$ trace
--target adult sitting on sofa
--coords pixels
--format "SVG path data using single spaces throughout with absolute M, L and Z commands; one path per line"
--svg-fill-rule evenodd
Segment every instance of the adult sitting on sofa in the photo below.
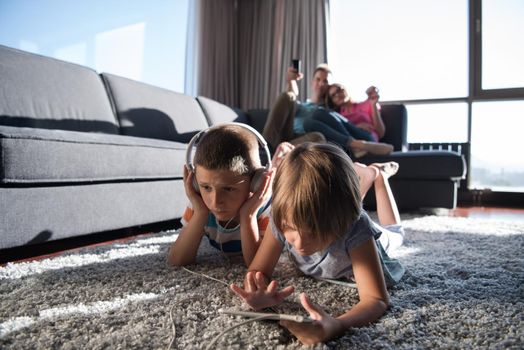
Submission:
M 403 104 L 382 104 L 381 114 L 387 131 L 381 141 L 393 145 L 394 151 L 387 155 L 367 155 L 357 160 L 363 164 L 382 163 L 392 161 L 399 163 L 399 170 L 389 181 L 399 209 L 403 211 L 436 208 L 455 208 L 457 203 L 457 194 L 460 181 L 465 178 L 466 168 L 464 156 L 457 152 L 448 150 L 416 150 L 408 151 L 407 132 L 407 110 Z M 256 109 L 247 111 L 251 122 L 259 131 L 263 129 L 269 110 L 265 109 Z M 371 210 L 376 207 L 373 191 L 365 196 L 364 207 Z
M 377 162 L 396 161 L 401 167 L 396 176 L 391 178 L 391 185 L 400 209 L 417 209 L 423 207 L 435 207 L 452 208 L 456 206 L 457 191 L 459 180 L 464 178 L 466 170 L 465 161 L 461 155 L 451 151 L 418 151 L 404 152 L 408 149 L 407 138 L 407 112 L 405 106 L 401 104 L 387 105 L 383 106 L 381 113 L 386 132 L 378 142 L 372 142 L 371 139 L 359 140 L 352 136 L 349 128 L 343 125 L 349 123 L 341 117 L 331 115 L 327 110 L 318 106 L 324 102 L 321 95 L 327 93 L 329 70 L 326 65 L 318 65 L 311 81 L 312 97 L 310 102 L 301 105 L 295 101 L 299 93 L 297 83 L 302 75 L 295 69 L 290 67 L 287 72 L 287 91 L 281 95 L 269 113 L 268 119 L 263 128 L 265 137 L 271 143 L 290 141 L 300 142 L 315 132 L 321 132 L 328 142 L 333 142 L 348 150 L 358 161 L 368 165 Z M 373 209 L 376 205 L 373 195 L 366 196 L 365 203 L 367 207 Z M 297 125 L 301 125 L 304 130 L 298 130 Z M 297 131 L 307 132 L 301 136 Z M 265 111 L 251 112 L 265 114 Z M 290 131 L 294 127 L 295 135 Z
M 303 142 L 310 135 L 320 134 L 328 141 L 336 143 L 352 154 L 360 156 L 367 153 L 378 154 L 389 154 L 393 149 L 393 145 L 372 141 L 369 134 L 363 132 L 343 118 L 332 115 L 319 106 L 324 105 L 324 97 L 328 88 L 328 77 L 331 72 L 326 64 L 321 64 L 315 68 L 310 84 L 311 88 L 311 95 L 307 102 L 301 103 L 296 101 L 299 93 L 297 83 L 303 76 L 293 67 L 288 68 L 286 76 L 287 84 L 287 90 L 281 94 L 272 108 L 264 129 L 263 135 L 273 147 L 283 141 L 296 142 Z

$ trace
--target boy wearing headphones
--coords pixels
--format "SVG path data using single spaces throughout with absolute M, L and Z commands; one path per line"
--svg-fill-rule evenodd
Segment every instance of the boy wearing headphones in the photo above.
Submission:
M 245 264 L 249 266 L 257 250 L 269 221 L 269 212 L 273 171 L 268 148 L 264 139 L 257 131 L 247 125 L 236 123 L 229 123 L 212 127 L 197 134 L 189 143 L 184 172 L 184 181 L 185 191 L 191 205 L 186 208 L 182 218 L 183 227 L 177 239 L 172 245 L 168 254 L 168 264 L 182 266 L 194 263 L 200 243 L 204 235 L 208 237 L 210 244 L 226 253 L 242 253 Z M 281 145 L 275 153 L 275 161 L 279 161 L 292 146 Z M 259 143 L 267 154 L 267 166 L 262 166 L 259 151 Z M 194 161 L 191 160 L 191 152 L 194 145 L 196 146 Z

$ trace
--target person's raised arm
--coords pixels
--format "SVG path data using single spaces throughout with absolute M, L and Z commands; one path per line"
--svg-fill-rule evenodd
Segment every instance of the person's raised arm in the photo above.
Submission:
M 385 125 L 381 116 L 380 111 L 378 108 L 378 101 L 380 97 L 378 93 L 378 89 L 374 86 L 370 86 L 366 91 L 371 104 L 372 110 L 372 117 L 375 130 L 380 138 L 384 137 L 386 130 Z
M 177 239 L 172 245 L 169 250 L 167 260 L 169 265 L 182 266 L 194 263 L 198 249 L 204 233 L 204 226 L 208 218 L 209 210 L 204 203 L 200 194 L 196 192 L 192 185 L 194 173 L 188 171 L 187 167 L 184 166 L 184 183 L 186 194 L 191 202 L 193 214 L 181 231 Z
M 298 83 L 297 82 L 302 79 L 303 75 L 302 73 L 298 72 L 299 71 L 292 67 L 287 68 L 286 81 L 287 83 L 286 92 L 290 92 L 297 96 L 299 95 Z

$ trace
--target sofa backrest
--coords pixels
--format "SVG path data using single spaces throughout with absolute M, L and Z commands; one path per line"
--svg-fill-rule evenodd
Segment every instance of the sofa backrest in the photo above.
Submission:
M 386 104 L 381 106 L 381 113 L 386 129 L 385 136 L 379 141 L 391 144 L 393 145 L 395 151 L 408 151 L 407 134 L 407 110 L 404 104 L 398 103 L 393 104 Z M 248 123 L 261 133 L 262 133 L 270 110 L 268 109 L 252 109 L 247 111 Z
M 206 97 L 202 96 L 198 96 L 197 99 L 210 125 L 213 125 L 221 123 L 233 122 L 237 122 L 249 124 L 248 116 L 242 111 L 238 109 L 234 109 L 228 106 L 216 101 Z
M 81 131 L 98 132 L 114 134 L 118 134 L 118 124 L 103 84 L 97 72 L 89 68 L 55 59 L 14 49 L 0 45 L 0 125 Z
M 120 126 L 121 133 L 126 135 L 175 141 L 186 143 L 199 131 L 208 127 L 209 125 L 202 109 L 196 99 L 190 96 L 122 77 L 106 73 L 101 73 L 102 78 L 110 95 Z
M 407 110 L 404 104 L 398 103 L 394 104 L 383 104 L 381 107 L 381 115 L 385 125 L 386 131 L 385 136 L 379 141 L 391 144 L 393 145 L 395 151 L 408 151 L 407 132 Z

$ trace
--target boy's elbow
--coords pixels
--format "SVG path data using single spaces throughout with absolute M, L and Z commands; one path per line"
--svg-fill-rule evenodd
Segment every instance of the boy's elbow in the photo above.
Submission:
M 168 264 L 171 266 L 176 267 L 180 267 L 192 264 L 194 262 L 192 261 L 188 261 L 190 260 L 186 259 L 179 258 L 175 256 L 170 256 L 168 259 Z
M 177 259 L 173 256 L 169 255 L 167 259 L 167 264 L 170 266 L 181 266 L 178 264 L 180 264 L 178 260 L 179 259 Z
M 185 266 L 190 264 L 193 263 L 183 256 L 174 253 L 171 248 L 169 252 L 168 251 L 167 263 L 169 266 L 178 267 Z
M 171 245 L 168 250 L 167 257 L 166 262 L 167 260 L 167 265 L 172 266 L 176 266 L 176 257 L 174 253 L 174 245 Z
M 183 265 L 176 259 L 169 258 L 168 261 L 168 265 L 174 267 L 178 267 Z

